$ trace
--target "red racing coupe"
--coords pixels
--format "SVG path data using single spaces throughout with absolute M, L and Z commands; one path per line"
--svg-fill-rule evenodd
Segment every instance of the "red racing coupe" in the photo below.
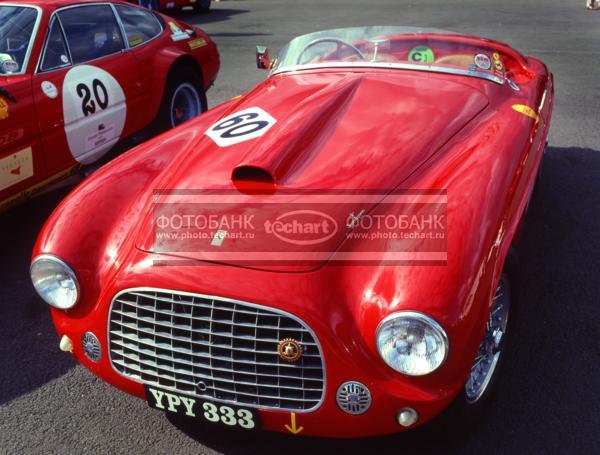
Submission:
M 124 2 L 98 2 L 82 0 L 33 1 L 0 2 L 0 210 L 7 207 L 75 171 L 81 166 L 97 162 L 118 142 L 152 124 L 161 129 L 177 126 L 206 110 L 205 91 L 215 80 L 220 64 L 216 46 L 202 30 Z
M 46 223 L 34 248 L 30 273 L 36 290 L 51 308 L 61 348 L 106 381 L 162 411 L 197 420 L 199 425 L 219 422 L 232 427 L 331 437 L 358 437 L 392 433 L 414 428 L 447 411 L 454 422 L 474 421 L 491 395 L 518 296 L 515 243 L 545 149 L 553 102 L 553 77 L 544 64 L 499 42 L 443 31 L 402 27 L 362 27 L 313 33 L 295 38 L 272 60 L 264 47 L 257 52 L 258 67 L 270 68 L 270 76 L 247 94 L 224 103 L 178 129 L 142 145 L 98 171 L 65 199 Z

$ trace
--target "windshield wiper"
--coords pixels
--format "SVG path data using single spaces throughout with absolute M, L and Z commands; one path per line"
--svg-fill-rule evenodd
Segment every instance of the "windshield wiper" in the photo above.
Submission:
M 17 101 L 16 98 L 5 89 L 1 87 L 0 88 L 0 95 L 2 95 L 10 101 L 14 103 L 18 102 Z

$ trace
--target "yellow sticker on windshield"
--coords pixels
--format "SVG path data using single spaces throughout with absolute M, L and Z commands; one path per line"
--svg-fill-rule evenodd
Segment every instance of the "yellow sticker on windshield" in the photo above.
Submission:
M 513 110 L 514 110 L 523 114 L 535 120 L 536 124 L 539 120 L 539 116 L 537 112 L 533 109 L 528 106 L 520 104 L 516 104 L 512 106 Z
M 9 111 L 8 102 L 2 97 L 0 97 L 0 120 L 3 120 L 9 117 Z

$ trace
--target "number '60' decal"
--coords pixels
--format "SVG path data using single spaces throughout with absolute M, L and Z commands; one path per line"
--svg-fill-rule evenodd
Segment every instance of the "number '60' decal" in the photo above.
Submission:
M 220 146 L 224 147 L 252 139 L 259 137 L 266 133 L 276 122 L 274 118 L 262 109 L 257 107 L 253 107 L 242 111 L 237 112 L 220 120 L 209 128 L 205 133 L 209 137 Z

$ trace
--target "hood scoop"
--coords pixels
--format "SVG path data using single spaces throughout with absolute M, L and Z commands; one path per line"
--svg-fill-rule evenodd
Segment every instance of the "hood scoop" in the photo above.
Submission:
M 287 118 L 278 121 L 278 134 L 269 136 L 258 142 L 244 154 L 240 163 L 234 170 L 232 176 L 232 181 L 252 180 L 264 182 L 270 178 L 273 184 L 282 187 L 293 183 L 294 176 L 299 174 L 317 157 L 339 126 L 351 105 L 363 81 L 363 75 L 350 75 L 316 92 L 297 105 L 295 111 L 289 114 Z
M 249 165 L 240 165 L 235 168 L 232 173 L 231 179 L 234 185 L 240 192 L 252 194 L 252 193 L 259 192 L 271 193 L 275 191 L 275 180 L 272 174 L 267 170 L 261 167 Z

